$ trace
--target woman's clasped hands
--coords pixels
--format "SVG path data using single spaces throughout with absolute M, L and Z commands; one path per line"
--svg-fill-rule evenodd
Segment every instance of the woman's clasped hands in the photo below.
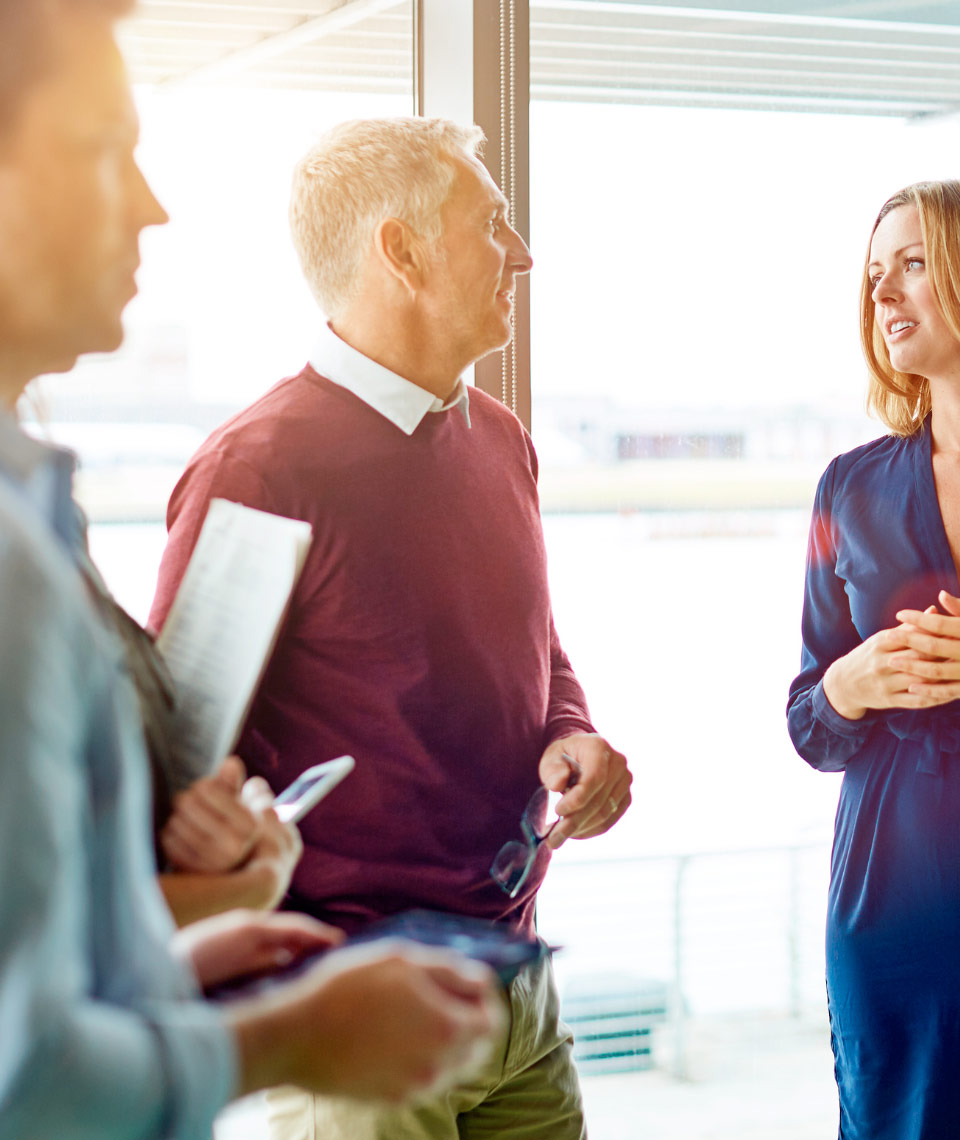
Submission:
M 941 589 L 938 599 L 942 612 L 933 604 L 925 610 L 901 610 L 896 615 L 899 625 L 879 631 L 830 666 L 823 677 L 824 692 L 833 708 L 848 720 L 860 719 L 870 709 L 898 708 L 917 709 L 934 707 L 960 698 L 960 599 Z

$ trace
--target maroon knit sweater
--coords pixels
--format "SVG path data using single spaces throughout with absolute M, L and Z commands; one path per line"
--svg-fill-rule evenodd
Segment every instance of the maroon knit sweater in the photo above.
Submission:
M 538 762 L 547 743 L 572 733 L 592 730 L 584 696 L 553 630 L 536 486 L 536 458 L 529 438 L 514 415 L 480 390 L 470 390 L 471 428 L 456 409 L 426 417 L 410 437 L 359 399 L 306 367 L 216 430 L 196 454 L 172 495 L 168 513 L 169 534 L 150 622 L 162 626 L 212 497 L 218 496 L 312 523 L 313 543 L 287 619 L 237 751 L 278 790 L 308 766 L 343 753 L 355 755 L 356 771 L 300 824 L 306 848 L 291 889 L 291 905 L 353 931 L 372 919 L 417 906 L 533 927 L 534 898 L 547 860 L 514 901 L 489 880 L 489 864 L 504 841 L 520 837 L 519 817 L 538 780 Z

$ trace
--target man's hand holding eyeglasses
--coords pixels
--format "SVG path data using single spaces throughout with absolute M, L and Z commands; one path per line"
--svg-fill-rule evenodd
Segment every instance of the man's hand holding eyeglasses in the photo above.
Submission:
M 539 775 L 543 785 L 553 791 L 565 791 L 556 808 L 560 820 L 544 841 L 555 850 L 568 838 L 589 838 L 604 833 L 620 819 L 630 805 L 632 776 L 627 766 L 627 759 L 598 734 L 575 734 L 554 742 L 545 751 L 539 765 Z

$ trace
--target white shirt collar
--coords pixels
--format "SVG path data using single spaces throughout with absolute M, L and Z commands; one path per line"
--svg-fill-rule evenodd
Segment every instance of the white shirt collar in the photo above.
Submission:
M 461 377 L 446 402 L 367 357 L 339 337 L 326 323 L 310 357 L 310 365 L 319 375 L 348 390 L 408 435 L 412 435 L 427 414 L 444 412 L 458 406 L 466 424 L 470 427 L 469 390 Z

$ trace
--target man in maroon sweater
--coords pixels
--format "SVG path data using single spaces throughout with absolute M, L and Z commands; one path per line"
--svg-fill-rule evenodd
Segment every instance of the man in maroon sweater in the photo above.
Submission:
M 497 921 L 532 932 L 536 894 L 549 860 L 540 856 L 514 899 L 490 878 L 490 864 L 504 842 L 520 838 L 519 819 L 537 786 L 566 791 L 548 846 L 605 832 L 630 805 L 630 777 L 624 758 L 593 731 L 584 696 L 553 629 L 536 486 L 537 462 L 529 437 L 511 411 L 460 378 L 472 363 L 509 342 L 515 278 L 532 268 L 528 249 L 508 220 L 508 204 L 477 157 L 482 133 L 441 120 L 401 119 L 349 122 L 329 133 L 297 167 L 291 215 L 295 241 L 308 282 L 329 319 L 308 365 L 213 433 L 191 462 L 170 500 L 169 533 L 150 624 L 162 625 L 213 495 L 312 523 L 314 541 L 284 629 L 239 745 L 244 761 L 279 789 L 312 763 L 349 751 L 358 768 L 332 800 L 302 823 L 305 851 L 291 890 L 289 905 L 351 930 L 413 906 Z M 383 1140 L 486 1136 L 579 1140 L 585 1133 L 568 1032 L 559 1022 L 549 963 L 524 973 L 511 985 L 511 1040 L 479 1082 L 417 1109 L 380 1111 L 310 1098 L 288 1090 L 274 1094 L 274 1136 Z

